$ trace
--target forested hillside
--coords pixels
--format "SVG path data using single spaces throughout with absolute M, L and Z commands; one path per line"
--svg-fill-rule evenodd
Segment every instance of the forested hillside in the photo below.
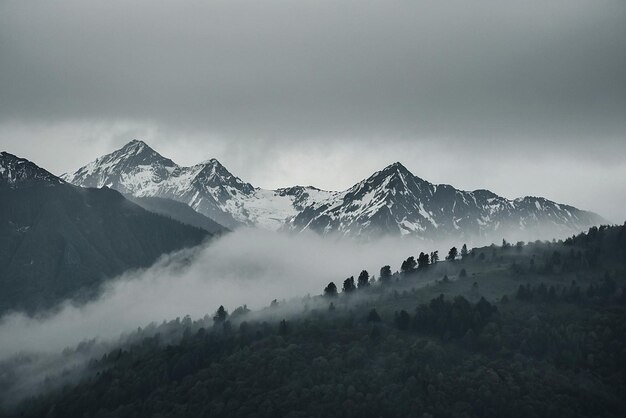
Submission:
M 394 273 L 384 265 L 375 279 L 365 270 L 357 276 L 329 283 L 322 295 L 295 301 L 275 301 L 258 313 L 241 306 L 230 313 L 222 306 L 212 315 L 193 322 L 189 317 L 136 331 L 124 346 L 91 363 L 88 374 L 78 386 L 69 385 L 25 402 L 9 415 L 28 417 L 150 417 L 363 417 L 584 416 L 622 416 L 626 406 L 626 226 L 595 228 L 564 241 L 508 244 L 472 249 L 461 246 L 446 251 L 448 256 L 424 252 L 398 262 L 402 271 Z
M 131 268 L 147 267 L 163 254 L 198 244 L 210 235 L 205 231 L 147 211 L 125 199 L 119 192 L 109 189 L 83 189 L 67 184 L 43 185 L 14 188 L 0 188 L 0 288 L 0 312 L 12 309 L 31 311 L 50 307 L 67 298 L 85 298 L 93 296 L 102 282 Z

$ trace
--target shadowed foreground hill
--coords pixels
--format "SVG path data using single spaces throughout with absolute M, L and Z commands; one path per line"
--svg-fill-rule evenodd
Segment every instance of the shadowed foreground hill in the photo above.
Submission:
M 257 313 L 240 306 L 229 315 L 221 306 L 214 315 L 194 322 L 188 317 L 136 331 L 123 346 L 92 362 L 82 381 L 25 402 L 9 416 L 41 417 L 311 417 L 621 417 L 626 407 L 626 226 L 595 229 L 562 242 L 544 242 L 476 248 L 451 261 L 408 267 L 404 272 L 392 274 L 388 268 L 381 269 L 382 281 L 358 280 L 359 286 L 347 286 L 354 278 L 348 278 L 341 293 L 329 284 L 324 295 L 273 304 Z
M 147 211 L 125 199 L 119 192 L 109 189 L 84 189 L 70 185 L 26 160 L 4 153 L 0 157 L 0 258 L 0 312 L 12 309 L 23 309 L 29 311 L 49 307 L 68 297 L 91 297 L 103 281 L 128 269 L 149 266 L 162 254 L 198 244 L 209 235 L 202 230 Z

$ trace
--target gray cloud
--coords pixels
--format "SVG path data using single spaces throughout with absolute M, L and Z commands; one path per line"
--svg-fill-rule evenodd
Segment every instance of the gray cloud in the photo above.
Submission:
M 1 48 L 2 117 L 73 118 L 128 118 L 204 127 L 223 133 L 238 132 L 256 136 L 330 134 L 423 134 L 475 136 L 498 134 L 624 136 L 626 97 L 626 5 L 619 1 L 512 2 L 508 1 L 454 2 L 270 1 L 265 2 L 223 1 L 174 3 L 168 2 L 84 2 L 68 0 L 59 2 L 6 2 L 2 3 Z
M 234 172 L 257 185 L 271 187 L 303 182 L 329 188 L 344 188 L 389 162 L 401 160 L 419 176 L 468 188 L 488 187 L 503 195 L 543 194 L 618 218 L 624 218 L 624 182 L 615 180 L 626 173 L 623 158 L 626 147 L 626 3 L 618 0 L 496 1 L 463 2 L 407 1 L 237 1 L 141 2 L 64 0 L 0 3 L 0 146 L 30 157 L 42 156 L 39 162 L 57 172 L 70 170 L 138 135 L 184 164 L 216 156 Z M 573 169 L 595 174 L 575 188 L 564 174 Z M 613 190 L 620 197 L 599 205 L 597 197 Z M 551 174 L 555 182 L 550 188 L 541 181 Z M 515 171 L 525 174 L 504 182 Z

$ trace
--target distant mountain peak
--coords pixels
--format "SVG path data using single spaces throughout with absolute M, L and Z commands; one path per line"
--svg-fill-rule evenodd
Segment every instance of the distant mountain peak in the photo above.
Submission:
M 393 169 L 401 171 L 405 171 L 407 172 L 409 171 L 401 162 L 397 161 L 387 166 L 385 169 Z
M 245 182 L 233 174 L 215 158 L 212 158 L 196 165 L 196 166 L 201 168 L 197 176 L 197 180 L 208 182 L 212 187 L 221 186 L 229 186 L 240 191 L 245 194 L 249 194 L 254 191 L 254 187 L 250 184 Z
M 5 151 L 1 151 L 3 152 L 0 152 L 0 162 L 2 162 L 12 160 L 25 160 L 21 158 L 9 153 Z
M 420 182 L 426 182 L 420 178 L 416 176 L 406 168 L 401 162 L 396 162 L 387 166 L 381 170 L 373 174 L 369 179 L 376 179 L 380 181 L 391 178 L 396 177 L 403 181 L 412 180 L 416 180 Z
M 122 149 L 141 148 L 146 147 L 150 148 L 149 147 L 144 141 L 136 139 L 134 139 L 126 143 L 122 148 Z
M 220 173 L 224 175 L 232 175 L 216 158 L 212 158 L 203 161 L 195 165 L 195 167 L 199 167 L 202 171 L 207 172 L 216 173 Z
M 431 184 L 412 174 L 401 162 L 396 162 L 387 166 L 381 170 L 373 174 L 368 178 L 358 183 L 349 190 L 346 197 L 352 198 L 356 197 L 360 198 L 360 194 L 369 193 L 376 191 L 380 197 L 385 196 L 394 200 L 396 193 L 407 194 L 409 189 L 423 189 L 432 188 Z
M 16 188 L 20 187 L 45 184 L 53 185 L 64 184 L 63 180 L 28 160 L 3 151 L 0 154 L 0 187 Z
M 110 153 L 100 157 L 73 173 L 64 174 L 62 178 L 67 181 L 85 187 L 109 187 L 125 193 L 133 194 L 142 189 L 149 183 L 158 183 L 164 180 L 177 166 L 172 160 L 164 157 L 141 140 L 134 139 L 122 147 Z
M 127 143 L 121 148 L 117 151 L 121 154 L 132 155 L 137 155 L 146 152 L 153 154 L 157 154 L 155 150 L 154 150 L 142 140 L 133 139 L 133 140 Z
M 399 162 L 395 162 L 385 167 L 381 170 L 374 174 L 381 174 L 386 176 L 396 174 L 408 175 L 412 175 L 412 174 L 403 164 Z
M 142 140 L 137 139 L 133 139 L 127 143 L 124 147 L 135 146 L 141 146 L 150 147 Z
M 124 158 L 122 159 L 137 158 L 142 159 L 144 164 L 153 163 L 157 163 L 164 164 L 168 166 L 172 166 L 176 164 L 171 160 L 164 157 L 148 145 L 142 140 L 133 139 L 121 148 L 101 158 L 110 160 Z

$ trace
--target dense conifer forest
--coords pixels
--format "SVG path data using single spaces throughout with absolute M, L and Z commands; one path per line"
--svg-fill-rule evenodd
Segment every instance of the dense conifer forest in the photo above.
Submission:
M 505 416 L 530 417 L 623 416 L 626 406 L 626 226 L 602 226 L 563 241 L 502 244 L 470 249 L 463 245 L 439 253 L 419 251 L 408 258 L 395 260 L 397 267 L 383 266 L 379 272 L 355 272 L 356 278 L 340 278 L 319 291 L 321 295 L 290 301 L 275 301 L 258 312 L 243 306 L 230 311 L 224 307 L 206 307 L 213 313 L 195 321 L 188 317 L 136 330 L 122 346 L 91 362 L 81 380 L 48 391 L 4 412 L 7 416 L 38 417 L 447 417 Z

